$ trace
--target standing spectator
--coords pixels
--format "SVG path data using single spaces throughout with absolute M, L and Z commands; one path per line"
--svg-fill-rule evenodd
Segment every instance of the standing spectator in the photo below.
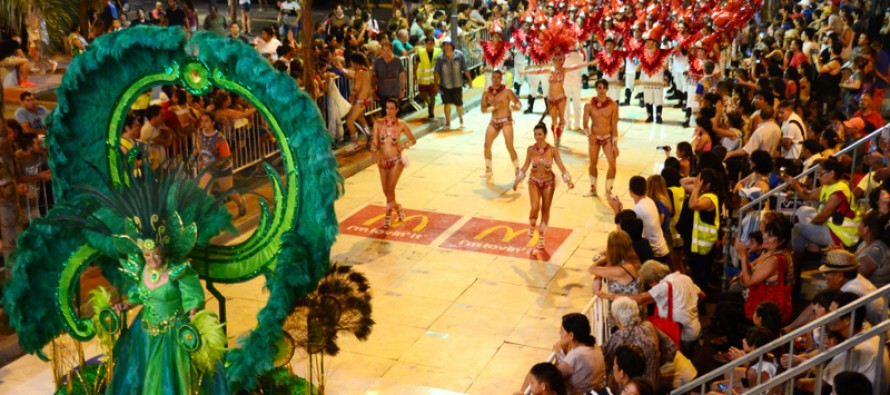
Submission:
M 188 31 L 193 34 L 197 32 L 198 22 L 198 17 L 197 12 L 194 8 L 193 4 L 189 1 L 185 1 L 182 5 L 182 8 L 186 16 Z
M 875 51 L 876 55 L 874 62 L 874 69 L 875 83 L 873 89 L 873 100 L 872 102 L 875 112 L 879 113 L 886 91 L 887 86 L 890 79 L 890 56 L 883 48 L 882 42 L 879 38 L 875 38 L 870 42 L 870 47 Z
M 792 160 L 799 160 L 803 142 L 806 131 L 802 120 L 794 111 L 794 103 L 791 99 L 780 102 L 778 109 L 778 119 L 781 123 L 782 138 L 781 143 L 781 157 Z
M 152 23 L 148 18 L 145 11 L 142 9 L 138 9 L 137 11 L 136 18 L 131 22 L 131 26 L 135 26 L 142 25 L 152 24 Z
M 335 35 L 339 32 L 341 32 L 351 25 L 351 19 L 344 13 L 343 6 L 338 4 L 335 8 L 334 12 L 330 16 L 327 21 L 326 32 L 326 36 L 331 37 L 329 36 Z
M 439 87 L 441 92 L 446 120 L 445 129 L 451 129 L 451 107 L 456 105 L 461 127 L 462 129 L 464 124 L 463 117 L 463 102 L 462 91 L 463 87 L 467 81 L 471 81 L 471 77 L 467 68 L 466 60 L 463 53 L 455 48 L 453 43 L 449 38 L 442 42 L 444 54 L 437 58 L 434 71 L 436 83 Z
M 16 172 L 18 187 L 24 189 L 24 205 L 29 220 L 41 216 L 40 211 L 40 195 L 43 187 L 42 183 L 51 181 L 51 177 L 48 165 L 46 154 L 41 145 L 41 142 L 37 135 L 32 133 L 25 133 L 17 137 L 16 142 L 19 148 L 15 154 Z
M 14 152 L 12 143 L 5 128 L 5 121 L 0 127 L 0 235 L 2 242 L 0 249 L 5 265 L 7 279 L 11 276 L 12 268 L 12 262 L 9 257 L 14 251 L 17 236 L 21 229 L 19 223 L 19 213 Z
M 150 18 L 151 24 L 159 25 L 161 21 L 165 16 L 165 12 L 163 8 L 163 5 L 161 1 L 156 1 L 155 6 L 150 13 Z
M 643 223 L 644 229 L 644 237 L 648 240 L 656 259 L 661 262 L 669 262 L 670 256 L 670 250 L 665 240 L 661 225 L 662 225 L 656 204 L 652 199 L 646 196 L 647 192 L 647 184 L 646 179 L 641 176 L 633 176 L 629 182 L 629 192 L 634 204 L 632 209 Z M 623 207 L 616 194 L 612 194 L 609 198 L 609 203 L 614 213 L 617 214 L 622 211 Z
M 815 53 L 811 57 L 816 68 L 817 75 L 814 86 L 814 92 L 819 104 L 818 112 L 821 114 L 827 113 L 834 110 L 840 98 L 841 69 L 843 62 L 841 56 L 842 46 L 838 43 L 837 45 L 832 45 L 829 52 L 829 57 L 823 61 L 822 57 Z
M 49 44 L 49 35 L 47 30 L 46 21 L 36 8 L 33 4 L 27 20 L 28 44 L 29 55 L 31 56 L 32 62 L 44 75 L 48 70 L 50 74 L 55 72 L 58 66 L 57 62 L 46 55 L 46 49 Z
M 243 27 L 246 34 L 250 34 L 251 19 L 250 12 L 251 0 L 239 0 L 239 6 L 241 10 L 242 22 Z
M 211 6 L 209 14 L 205 17 L 203 27 L 204 29 L 215 33 L 221 36 L 225 36 L 227 23 L 225 16 L 219 13 L 216 6 Z
M 147 145 L 148 159 L 152 168 L 156 168 L 166 160 L 166 148 L 170 145 L 172 137 L 172 132 L 165 126 L 161 107 L 157 105 L 151 105 L 146 109 L 145 114 L 146 121 L 142 128 L 140 135 L 140 143 Z
M 20 96 L 20 101 L 22 108 L 17 109 L 14 115 L 15 119 L 21 124 L 25 132 L 40 135 L 46 135 L 46 128 L 45 119 L 49 113 L 45 107 L 37 104 L 35 97 L 29 92 L 23 92 Z
M 186 31 L 190 31 L 189 20 L 185 11 L 181 8 L 179 4 L 179 0 L 167 0 L 168 5 L 168 9 L 166 11 L 166 15 L 168 23 L 168 26 L 180 26 L 186 29 Z
M 239 40 L 247 44 L 251 44 L 247 36 L 243 35 L 239 26 L 237 22 L 233 21 L 229 27 L 229 32 L 227 36 L 229 38 Z
M 299 40 L 299 32 L 301 25 L 301 8 L 300 3 L 296 0 L 287 0 L 279 2 L 280 9 L 278 18 L 279 24 L 279 36 L 283 38 L 287 38 L 290 31 L 295 39 Z
M 402 28 L 397 31 L 396 38 L 392 42 L 393 51 L 395 56 L 399 57 L 406 56 L 409 52 L 413 50 L 413 47 L 408 41 L 409 38 L 407 29 Z
M 67 38 L 67 43 L 70 49 L 71 49 L 72 57 L 74 57 L 84 52 L 88 46 L 88 43 L 84 37 L 80 33 L 80 28 L 79 24 L 71 24 L 70 33 Z
M 111 26 L 113 21 L 119 19 L 120 15 L 120 11 L 117 4 L 116 0 L 107 0 L 105 5 L 102 10 L 100 19 L 101 19 L 103 26 L 107 27 Z
M 434 67 L 439 56 L 441 56 L 441 50 L 435 47 L 435 39 L 427 36 L 424 40 L 424 46 L 417 51 L 417 55 L 415 59 L 415 65 L 417 72 L 415 75 L 415 82 L 418 87 L 422 102 L 428 107 L 428 119 L 433 119 L 437 92 L 438 88 L 435 82 L 435 76 Z
M 392 42 L 384 41 L 382 44 L 382 56 L 374 61 L 373 66 L 377 83 L 377 95 L 381 103 L 385 104 L 388 99 L 395 99 L 400 102 L 404 97 L 404 92 L 406 80 L 406 72 L 401 60 L 394 55 Z
M 275 30 L 272 26 L 268 26 L 262 29 L 262 37 L 256 40 L 255 45 L 257 50 L 263 57 L 272 62 L 276 61 L 278 57 L 277 53 L 278 49 L 282 44 L 276 36 Z

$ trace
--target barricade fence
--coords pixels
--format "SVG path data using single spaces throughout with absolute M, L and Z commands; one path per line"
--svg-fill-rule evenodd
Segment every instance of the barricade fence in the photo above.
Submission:
M 785 371 L 765 382 L 761 382 L 762 378 L 758 375 L 757 382 L 749 383 L 749 389 L 743 394 L 768 394 L 773 388 L 782 387 L 785 394 L 792 394 L 795 381 L 812 369 L 816 370 L 815 394 L 821 394 L 822 382 L 822 372 L 825 364 L 830 362 L 835 356 L 848 351 L 860 343 L 879 337 L 876 359 L 876 365 L 881 366 L 890 323 L 888 319 L 888 303 L 890 303 L 890 284 L 860 298 L 855 301 L 801 327 L 735 360 L 728 362 L 721 367 L 701 376 L 690 382 L 672 391 L 670 395 L 677 395 L 695 393 L 704 394 L 708 392 L 710 383 L 725 377 L 732 383 L 737 378 L 735 368 L 749 366 L 763 366 L 764 358 L 778 350 L 795 355 L 795 342 L 800 336 L 813 333 L 818 327 L 823 335 L 821 340 L 814 338 L 819 353 L 801 365 L 794 367 L 789 357 L 787 365 L 779 364 Z M 881 301 L 882 309 L 881 320 L 869 329 L 856 334 L 851 324 L 848 333 L 843 334 L 847 340 L 826 350 L 824 339 L 829 330 L 828 325 L 842 317 L 850 315 L 850 323 L 854 322 L 859 307 L 866 306 L 879 298 Z M 873 395 L 886 394 L 886 379 L 883 375 L 884 369 L 876 369 L 874 376 L 868 377 L 873 384 Z M 849 370 L 854 358 L 848 356 L 845 360 L 844 370 Z

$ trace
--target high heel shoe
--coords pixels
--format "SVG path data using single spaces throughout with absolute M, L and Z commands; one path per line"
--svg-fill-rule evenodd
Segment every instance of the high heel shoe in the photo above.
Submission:
M 390 227 L 392 220 L 392 218 L 390 214 L 386 214 L 384 217 L 383 224 L 383 229 L 387 229 Z
M 535 227 L 536 226 L 531 226 L 528 231 L 528 236 L 530 237 L 534 237 Z
M 540 250 L 544 250 L 545 246 L 545 240 L 543 234 L 541 234 L 538 239 L 537 248 Z
M 397 209 L 397 213 L 399 221 L 404 222 L 406 218 L 406 216 L 403 210 L 401 205 L 398 205 L 396 211 Z

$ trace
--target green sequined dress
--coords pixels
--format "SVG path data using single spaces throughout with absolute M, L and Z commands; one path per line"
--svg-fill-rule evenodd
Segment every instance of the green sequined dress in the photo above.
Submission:
M 187 322 L 187 312 L 192 309 L 201 309 L 204 303 L 204 292 L 196 272 L 185 263 L 168 269 L 168 282 L 154 289 L 149 289 L 141 279 L 128 293 L 128 301 L 130 305 L 142 304 L 143 308 L 126 331 L 122 333 L 113 351 L 114 369 L 106 393 L 115 395 L 124 394 L 193 394 L 191 388 L 199 382 L 199 375 L 190 363 L 190 353 L 180 345 L 177 334 L 180 325 Z M 200 379 L 200 394 L 228 394 L 223 368 L 219 367 L 214 375 Z

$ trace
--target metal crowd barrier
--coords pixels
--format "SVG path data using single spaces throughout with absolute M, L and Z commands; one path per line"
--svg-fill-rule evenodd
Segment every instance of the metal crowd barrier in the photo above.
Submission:
M 785 366 L 786 371 L 763 383 L 759 374 L 755 383 L 749 383 L 750 388 L 743 394 L 768 394 L 771 389 L 781 386 L 785 387 L 785 394 L 793 394 L 794 381 L 812 368 L 817 370 L 814 394 L 821 394 L 823 365 L 839 354 L 850 350 L 858 344 L 878 336 L 880 345 L 876 359 L 879 366 L 885 351 L 883 346 L 887 340 L 887 332 L 890 327 L 890 320 L 888 320 L 888 303 L 890 303 L 890 284 L 858 299 L 854 302 L 807 324 L 759 348 L 708 373 L 700 376 L 694 380 L 672 391 L 670 395 L 677 395 L 693 393 L 707 394 L 710 382 L 721 379 L 728 373 L 730 384 L 735 377 L 735 368 L 749 365 L 753 366 L 755 362 L 762 364 L 765 356 L 778 350 L 788 350 L 788 354 L 794 354 L 796 338 L 809 333 L 819 327 L 824 339 L 828 324 L 851 313 L 851 322 L 855 321 L 856 308 L 867 305 L 877 299 L 882 298 L 883 309 L 881 322 L 857 335 L 853 331 L 851 324 L 849 333 L 845 333 L 847 340 L 833 347 L 829 350 L 824 350 L 824 341 L 819 341 L 817 355 L 797 367 Z M 886 383 L 883 369 L 877 369 L 876 377 L 869 377 L 873 384 L 873 395 L 886 394 L 886 388 L 880 383 Z M 850 369 L 853 358 L 847 357 L 845 361 L 845 371 Z
M 467 68 L 470 70 L 481 67 L 483 66 L 484 60 L 482 50 L 479 43 L 490 39 L 490 34 L 488 29 L 484 27 L 481 28 L 465 32 L 459 36 L 460 46 L 467 60 Z

